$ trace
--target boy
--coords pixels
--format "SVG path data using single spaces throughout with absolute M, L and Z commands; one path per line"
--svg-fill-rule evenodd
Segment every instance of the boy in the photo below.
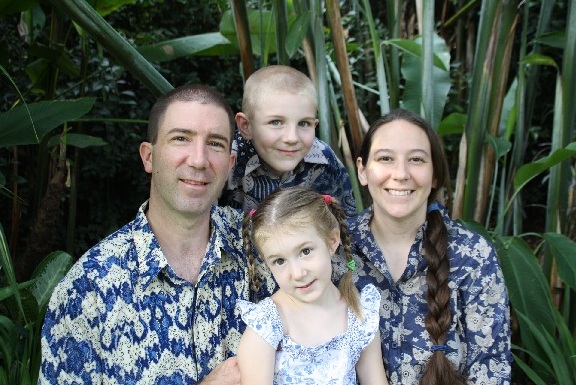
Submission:
M 232 150 L 236 155 L 236 162 L 229 175 L 228 183 L 219 203 L 247 211 L 257 207 L 258 203 L 273 191 L 281 187 L 300 185 L 312 188 L 323 194 L 328 194 L 338 199 L 349 216 L 357 213 L 348 172 L 331 148 L 327 144 L 315 137 L 315 129 L 318 123 L 316 90 L 311 80 L 301 72 L 289 66 L 275 65 L 262 68 L 249 77 L 244 88 L 242 112 L 237 113 L 235 118 L 238 129 L 235 135 Z

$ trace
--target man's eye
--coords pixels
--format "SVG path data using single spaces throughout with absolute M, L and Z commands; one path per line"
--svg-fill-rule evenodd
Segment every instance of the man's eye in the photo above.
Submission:
M 213 147 L 224 148 L 225 148 L 225 145 L 221 142 L 215 141 L 211 141 L 213 142 L 208 142 L 208 145 Z

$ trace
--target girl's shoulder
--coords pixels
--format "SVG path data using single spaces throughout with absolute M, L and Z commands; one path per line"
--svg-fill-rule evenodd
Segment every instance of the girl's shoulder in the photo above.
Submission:
M 272 298 L 268 297 L 257 303 L 239 299 L 236 306 L 239 311 L 242 319 L 246 325 L 252 329 L 273 347 L 277 346 L 283 335 L 283 330 L 282 323 L 275 304 Z

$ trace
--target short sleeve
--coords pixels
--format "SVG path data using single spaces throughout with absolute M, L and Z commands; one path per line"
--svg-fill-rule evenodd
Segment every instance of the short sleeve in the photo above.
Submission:
M 276 349 L 283 336 L 283 330 L 281 320 L 274 303 L 271 298 L 266 298 L 257 304 L 243 300 L 237 300 L 237 307 L 240 311 L 242 320 L 261 337 L 275 349 Z

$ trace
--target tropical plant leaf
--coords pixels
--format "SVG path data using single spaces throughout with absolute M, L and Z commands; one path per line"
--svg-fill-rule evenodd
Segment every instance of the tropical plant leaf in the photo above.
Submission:
M 492 147 L 494 149 L 496 158 L 499 158 L 503 156 L 507 153 L 509 152 L 512 147 L 512 143 L 507 140 L 506 139 L 497 137 L 487 134 L 487 138 L 486 139 L 487 141 Z
M 558 274 L 563 281 L 572 288 L 576 290 L 576 243 L 569 238 L 562 234 L 548 232 L 543 234 L 543 237 L 546 241 L 546 245 L 551 254 L 556 261 Z
M 547 381 L 543 380 L 532 368 L 532 367 L 518 356 L 512 352 L 514 358 L 514 362 L 521 368 L 531 381 L 536 385 L 549 385 Z M 522 350 L 529 354 L 533 354 L 530 352 L 523 349 Z
M 449 115 L 443 119 L 441 121 L 438 128 L 438 133 L 442 136 L 452 134 L 461 134 L 464 132 L 467 118 L 466 114 L 454 112 Z
M 518 169 L 514 178 L 514 186 L 515 190 L 519 190 L 531 180 L 541 173 L 549 169 L 553 166 L 571 157 L 576 156 L 576 142 L 572 142 L 565 148 L 559 149 L 555 151 L 548 156 L 540 159 L 534 162 L 525 164 Z
M 73 264 L 73 259 L 69 254 L 63 251 L 56 251 L 51 253 L 46 257 L 42 261 L 36 268 L 32 276 L 35 280 L 34 284 L 29 289 L 36 299 L 40 308 L 43 308 L 48 302 L 55 287 L 64 276 Z
M 565 47 L 566 37 L 565 31 L 561 30 L 545 34 L 539 36 L 534 39 L 534 42 L 539 44 L 546 45 L 550 47 L 563 49 Z
M 66 136 L 66 144 L 70 146 L 81 148 L 95 147 L 108 145 L 108 143 L 101 138 L 83 134 L 67 133 Z M 59 144 L 60 139 L 60 135 L 53 135 L 49 140 L 47 146 L 55 146 Z
M 20 0 L 16 1 L 12 0 L 0 0 L 0 17 L 4 17 L 4 16 L 22 12 L 30 9 L 34 6 L 39 4 L 39 0 Z
M 531 54 L 526 56 L 522 59 L 521 64 L 542 65 L 551 66 L 555 68 L 559 68 L 558 67 L 556 63 L 552 57 L 544 55 L 538 54 Z
M 130 4 L 136 3 L 136 0 L 86 0 L 88 4 L 94 8 L 101 16 L 107 15 L 115 11 L 119 8 L 125 5 Z
M 146 60 L 153 62 L 164 62 L 183 57 L 195 55 L 198 56 L 226 56 L 238 54 L 238 48 L 219 32 L 211 32 L 202 34 L 173 39 L 150 45 L 137 48 L 137 50 Z
M 40 102 L 31 104 L 18 106 L 0 115 L 0 148 L 16 145 L 20 145 L 35 144 L 39 143 L 45 134 L 66 122 L 79 118 L 87 113 L 92 107 L 97 98 L 81 98 L 83 99 L 61 101 L 57 100 Z
M 308 32 L 310 24 L 311 15 L 309 11 L 299 16 L 292 25 L 289 30 L 286 39 L 285 48 L 287 53 L 289 57 L 293 56 L 301 45 L 304 38 Z
M 499 258 L 509 293 L 510 300 L 515 311 L 526 315 L 535 325 L 544 326 L 551 334 L 555 324 L 554 310 L 547 281 L 531 248 L 527 245 L 525 241 L 517 237 L 506 237 L 501 240 L 506 243 L 497 243 Z

